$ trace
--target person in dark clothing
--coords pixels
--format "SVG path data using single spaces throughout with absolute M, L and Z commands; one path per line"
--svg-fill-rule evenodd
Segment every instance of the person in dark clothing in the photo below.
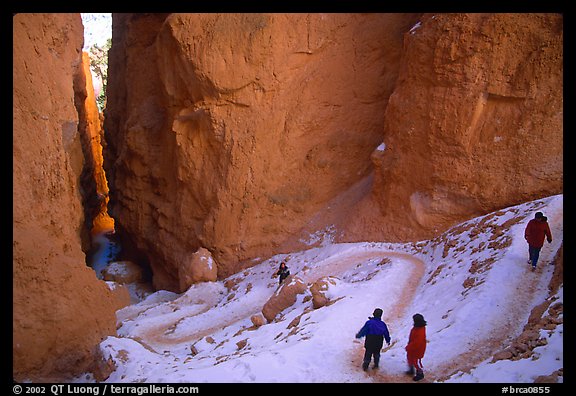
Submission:
M 543 246 L 545 238 L 547 239 L 548 243 L 552 243 L 552 235 L 546 218 L 542 212 L 536 212 L 534 219 L 530 220 L 527 225 L 525 231 L 525 238 L 528 244 L 529 250 L 529 258 L 528 262 L 532 267 L 532 271 L 535 271 L 540 252 Z
M 276 274 L 276 276 L 279 276 L 279 284 L 282 284 L 283 280 L 290 275 L 290 272 L 284 261 L 282 262 L 281 263 L 279 269 Z
M 385 338 L 388 345 L 390 345 L 390 335 L 386 324 L 381 319 L 383 311 L 379 308 L 374 310 L 373 314 L 356 335 L 357 339 L 364 337 L 366 337 L 364 346 L 365 348 L 365 352 L 362 366 L 363 370 L 367 370 L 373 356 L 374 359 L 374 364 L 373 368 L 375 369 L 379 367 L 380 353 Z

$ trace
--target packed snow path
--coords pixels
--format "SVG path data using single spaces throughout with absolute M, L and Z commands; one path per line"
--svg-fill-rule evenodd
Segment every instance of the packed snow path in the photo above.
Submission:
M 216 305 L 222 297 L 222 290 L 217 290 L 213 286 L 201 301 L 191 301 L 185 294 L 169 303 L 170 308 L 164 307 L 162 300 L 157 300 L 148 305 L 137 305 L 128 307 L 122 310 L 119 315 L 119 322 L 128 323 L 138 320 L 138 330 L 125 335 L 132 337 L 151 350 L 157 352 L 169 351 L 175 346 L 179 347 L 183 344 L 190 344 L 219 330 L 230 326 L 260 312 L 263 306 L 274 291 L 275 287 L 267 293 L 260 293 L 259 299 L 243 304 L 241 299 L 228 310 L 230 314 L 223 317 L 215 325 L 213 321 L 202 321 L 203 325 L 195 327 L 192 332 L 175 334 L 174 330 L 180 322 L 190 317 L 209 313 L 210 309 Z M 407 305 L 413 298 L 416 289 L 424 272 L 424 263 L 410 254 L 386 251 L 360 251 L 353 250 L 347 253 L 341 253 L 316 262 L 313 268 L 306 266 L 301 271 L 292 273 L 311 285 L 318 279 L 327 276 L 339 277 L 363 263 L 371 261 L 378 262 L 385 260 L 397 260 L 403 262 L 404 283 L 395 285 L 400 294 L 396 304 L 386 306 L 386 317 L 390 320 L 394 321 L 402 316 Z M 163 321 L 156 319 L 159 315 L 164 317 Z M 149 321 L 145 320 L 147 316 L 151 317 Z M 275 282 L 268 286 L 276 286 Z
M 373 251 L 361 252 L 353 251 L 328 258 L 322 261 L 312 270 L 306 271 L 300 276 L 304 281 L 313 284 L 316 280 L 326 276 L 334 276 L 339 277 L 343 274 L 361 263 L 372 261 L 378 261 L 395 259 L 403 262 L 403 269 L 405 272 L 404 283 L 400 285 L 395 285 L 400 289 L 401 294 L 396 304 L 386 308 L 385 314 L 389 321 L 400 318 L 403 314 L 407 306 L 411 301 L 424 273 L 424 263 L 419 259 L 410 254 L 387 251 Z
M 507 252 L 496 270 L 504 275 L 505 282 L 499 282 L 499 293 L 506 295 L 506 299 L 498 298 L 494 292 L 494 298 L 484 296 L 491 304 L 506 306 L 505 315 L 497 317 L 497 324 L 490 327 L 490 336 L 485 338 L 479 337 L 471 344 L 469 349 L 453 358 L 430 365 L 426 365 L 433 357 L 429 355 L 433 352 L 428 348 L 427 355 L 423 358 L 425 378 L 422 382 L 444 381 L 451 375 L 460 370 L 466 372 L 492 356 L 495 352 L 508 346 L 527 322 L 531 307 L 541 302 L 542 293 L 547 289 L 553 271 L 554 257 L 563 241 L 563 216 L 562 197 L 550 198 L 551 204 L 546 212 L 553 236 L 553 241 L 550 245 L 546 241 L 541 251 L 537 270 L 533 272 L 528 262 L 528 247 L 523 237 L 526 224 L 537 210 L 541 210 L 541 200 L 523 205 L 532 209 L 521 223 L 511 226 L 517 229 L 517 234 L 510 245 L 501 250 Z M 388 368 L 386 352 L 393 347 L 398 347 L 393 339 L 391 347 L 383 346 L 379 370 L 368 370 L 365 374 L 375 382 L 412 382 L 412 376 L 405 375 L 396 364 L 392 369 Z M 361 366 L 365 348 L 360 348 L 354 358 L 353 363 L 357 368 Z M 486 322 L 490 323 L 493 319 L 479 315 L 476 319 L 479 327 Z M 399 346 L 403 350 L 408 341 L 407 338 L 399 340 Z M 410 320 L 413 313 L 407 313 L 403 320 Z M 429 343 L 433 335 L 429 333 L 427 338 Z M 453 343 L 458 343 L 462 340 L 454 339 Z M 510 220 L 521 219 L 521 215 Z M 507 215 L 501 217 L 506 220 Z
M 492 361 L 492 357 L 521 335 L 533 308 L 547 300 L 562 307 L 563 286 L 551 294 L 548 288 L 554 271 L 554 258 L 563 241 L 563 199 L 561 195 L 529 202 L 475 218 L 457 225 L 432 240 L 402 244 L 371 242 L 340 244 L 329 243 L 304 251 L 274 256 L 222 281 L 196 284 L 182 295 L 159 290 L 141 302 L 118 311 L 118 337 L 109 337 L 100 345 L 105 358 L 113 361 L 117 368 L 106 381 L 120 382 L 413 382 L 406 374 L 405 347 L 412 324 L 413 313 L 422 313 L 428 322 L 427 331 L 428 347 L 423 361 L 426 381 L 453 382 L 532 382 L 542 375 L 563 375 L 562 316 L 549 328 L 536 330 L 536 335 L 546 342 L 522 359 Z M 256 328 L 251 320 L 279 287 L 274 273 L 285 258 L 292 273 L 309 284 L 322 277 L 333 276 L 335 280 L 325 293 L 332 303 L 313 310 L 309 292 L 298 295 L 296 302 L 278 314 L 272 322 Z M 376 307 L 383 308 L 393 344 L 382 351 L 379 371 L 366 373 L 360 369 L 364 342 L 353 337 Z M 527 248 L 523 233 L 526 224 L 540 209 L 548 217 L 554 240 L 542 248 L 538 271 L 532 272 L 527 262 Z

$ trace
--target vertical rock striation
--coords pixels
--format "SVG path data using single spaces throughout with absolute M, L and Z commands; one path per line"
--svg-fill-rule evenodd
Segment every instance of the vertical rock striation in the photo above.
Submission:
M 102 338 L 115 333 L 115 319 L 116 299 L 105 283 L 97 280 L 93 270 L 87 267 L 80 239 L 83 217 L 79 187 L 79 179 L 84 161 L 78 129 L 78 114 L 75 109 L 73 84 L 74 74 L 81 71 L 82 24 L 80 14 L 18 14 L 13 17 L 13 293 L 13 378 L 19 381 L 58 380 L 93 368 L 95 352 Z

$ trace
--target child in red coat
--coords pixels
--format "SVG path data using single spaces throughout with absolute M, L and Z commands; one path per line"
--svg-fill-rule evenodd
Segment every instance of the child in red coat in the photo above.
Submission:
M 421 313 L 413 315 L 414 326 L 411 330 L 408 343 L 405 349 L 407 353 L 407 360 L 409 368 L 407 372 L 408 375 L 413 375 L 416 370 L 416 374 L 413 378 L 414 381 L 418 381 L 424 378 L 423 369 L 421 360 L 424 356 L 426 348 L 426 332 L 425 327 L 427 323 Z

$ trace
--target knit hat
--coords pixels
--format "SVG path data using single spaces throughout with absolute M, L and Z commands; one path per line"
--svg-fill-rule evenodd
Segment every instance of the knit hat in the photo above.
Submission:
M 423 316 L 421 314 L 417 313 L 418 314 L 413 315 L 414 326 L 417 327 L 422 327 L 426 326 L 427 322 L 425 321 Z
M 381 317 L 383 313 L 383 310 L 379 308 L 376 308 L 373 313 L 373 316 L 378 318 L 382 318 Z
M 536 212 L 535 217 L 537 219 L 544 217 L 543 213 L 541 212 Z

